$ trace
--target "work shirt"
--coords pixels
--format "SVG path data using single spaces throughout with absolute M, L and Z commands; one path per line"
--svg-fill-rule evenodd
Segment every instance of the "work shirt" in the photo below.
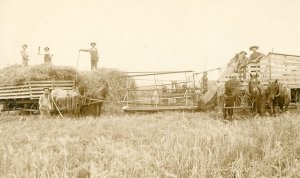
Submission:
M 44 58 L 44 62 L 47 63 L 51 63 L 52 54 L 51 54 L 47 51 L 46 53 L 45 51 Z
M 50 96 L 49 94 L 46 98 L 45 94 L 44 94 L 40 96 L 39 101 L 39 105 L 40 109 L 43 108 L 43 109 L 47 109 L 51 110 L 51 101 Z
M 265 55 L 259 52 L 255 52 L 250 55 L 249 63 L 253 63 L 258 62 L 261 60 L 259 59 Z
M 99 57 L 98 55 L 98 51 L 97 48 L 92 48 L 88 49 L 83 49 L 80 51 L 89 52 L 90 52 L 92 62 L 93 61 L 98 61 Z
M 24 60 L 28 60 L 29 55 L 28 54 L 26 50 L 21 50 L 21 55 L 23 59 Z

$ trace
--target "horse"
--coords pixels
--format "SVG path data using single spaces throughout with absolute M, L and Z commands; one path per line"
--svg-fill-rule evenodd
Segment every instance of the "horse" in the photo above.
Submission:
M 271 111 L 272 115 L 275 115 L 276 113 L 275 109 L 277 105 L 279 106 L 280 110 L 281 113 L 288 110 L 288 107 L 290 103 L 291 94 L 289 89 L 281 83 L 279 83 L 276 79 L 274 82 L 270 82 L 267 88 L 268 94 L 268 98 Z M 285 109 L 284 107 L 285 105 Z
M 253 107 L 251 110 L 251 111 L 253 115 L 258 114 L 261 116 L 262 116 L 264 108 L 264 92 L 263 88 L 258 79 L 258 74 L 254 75 L 250 74 L 250 80 L 248 84 L 248 91 L 247 93 L 248 97 L 249 105 Z
M 224 119 L 226 119 L 228 115 L 230 119 L 233 117 L 233 108 L 235 105 L 235 104 L 239 102 L 239 92 L 238 88 L 240 84 L 235 77 L 225 82 L 225 92 L 223 95 L 223 100 L 224 104 L 223 113 Z

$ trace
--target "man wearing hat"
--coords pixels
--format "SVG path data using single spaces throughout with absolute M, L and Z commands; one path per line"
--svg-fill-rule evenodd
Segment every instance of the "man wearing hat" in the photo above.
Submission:
M 45 51 L 44 54 L 41 54 L 40 51 L 40 46 L 38 49 L 38 54 L 40 55 L 44 55 L 44 63 L 47 64 L 51 64 L 51 59 L 52 61 L 53 54 L 50 54 L 49 49 L 50 51 L 49 47 L 45 47 L 44 50 Z
M 27 46 L 25 43 L 22 47 L 21 54 L 23 60 L 22 61 L 22 65 L 25 67 L 29 66 L 28 65 L 29 57 L 28 59 L 29 56 L 27 52 Z
M 50 93 L 48 88 L 45 88 L 44 90 L 44 94 L 40 96 L 39 101 L 39 107 L 40 113 L 42 117 L 45 116 L 49 117 L 50 115 L 50 111 L 52 106 L 51 105 L 51 98 Z
M 240 80 L 242 79 L 240 78 L 246 79 L 246 68 L 248 60 L 246 56 L 248 54 L 244 51 L 242 51 L 238 54 L 238 58 L 237 71 L 239 74 Z
M 91 58 L 91 70 L 96 69 L 97 69 L 97 64 L 99 59 L 98 52 L 97 48 L 96 47 L 95 48 L 96 44 L 97 43 L 94 42 L 90 43 L 91 47 L 90 49 L 81 49 L 78 51 L 89 52 L 90 52 Z
M 262 57 L 265 56 L 265 55 L 257 51 L 259 47 L 257 46 L 252 46 L 248 49 L 253 52 L 250 56 L 249 62 L 247 63 L 255 63 L 259 62 Z

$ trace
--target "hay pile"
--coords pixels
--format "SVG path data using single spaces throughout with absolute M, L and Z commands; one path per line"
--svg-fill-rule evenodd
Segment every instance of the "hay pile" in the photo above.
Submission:
M 0 84 L 5 85 L 12 85 L 19 84 L 25 82 L 31 81 L 48 80 L 75 80 L 77 77 L 77 85 L 81 94 L 85 93 L 89 95 L 89 97 L 95 98 L 96 93 L 94 92 L 104 86 L 104 83 L 108 83 L 109 87 L 110 87 L 108 100 L 112 102 L 106 102 L 103 107 L 103 111 L 110 114 L 115 113 L 121 113 L 121 103 L 119 103 L 125 95 L 125 91 L 122 89 L 126 89 L 127 79 L 124 77 L 125 73 L 116 69 L 100 69 L 93 71 L 80 72 L 71 67 L 61 66 L 46 65 L 42 64 L 43 65 L 30 66 L 25 68 L 20 65 L 13 65 L 0 70 Z
M 54 66 L 46 65 L 42 64 L 44 65 L 39 65 L 27 67 L 25 68 L 21 65 L 13 65 L 0 70 L 0 83 L 3 85 L 12 85 L 30 81 L 49 80 L 72 80 L 75 78 L 76 74 L 77 73 L 75 69 L 71 67 L 59 66 Z

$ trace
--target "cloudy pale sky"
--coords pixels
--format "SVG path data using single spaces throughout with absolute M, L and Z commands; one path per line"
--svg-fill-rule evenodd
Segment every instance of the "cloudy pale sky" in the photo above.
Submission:
M 37 55 L 38 46 L 44 47 L 48 45 L 54 56 L 52 60 L 55 65 L 67 65 L 75 67 L 80 48 L 89 48 L 89 42 L 96 42 L 100 53 L 100 67 L 115 68 L 126 71 L 134 71 L 189 70 L 202 71 L 206 62 L 206 69 L 224 66 L 233 55 L 241 50 L 247 50 L 252 45 L 259 45 L 262 52 L 267 53 L 271 51 L 292 54 L 300 54 L 300 0 L 294 0 L 152 0 L 111 0 L 107 1 L 97 0 L 0 0 L 0 67 L 21 62 L 20 50 L 22 45 L 26 43 L 29 47 L 30 65 L 38 64 L 43 62 L 43 57 Z M 83 52 L 79 57 L 79 70 L 86 70 L 90 69 L 90 61 L 89 54 Z M 219 74 L 211 74 L 212 79 Z

